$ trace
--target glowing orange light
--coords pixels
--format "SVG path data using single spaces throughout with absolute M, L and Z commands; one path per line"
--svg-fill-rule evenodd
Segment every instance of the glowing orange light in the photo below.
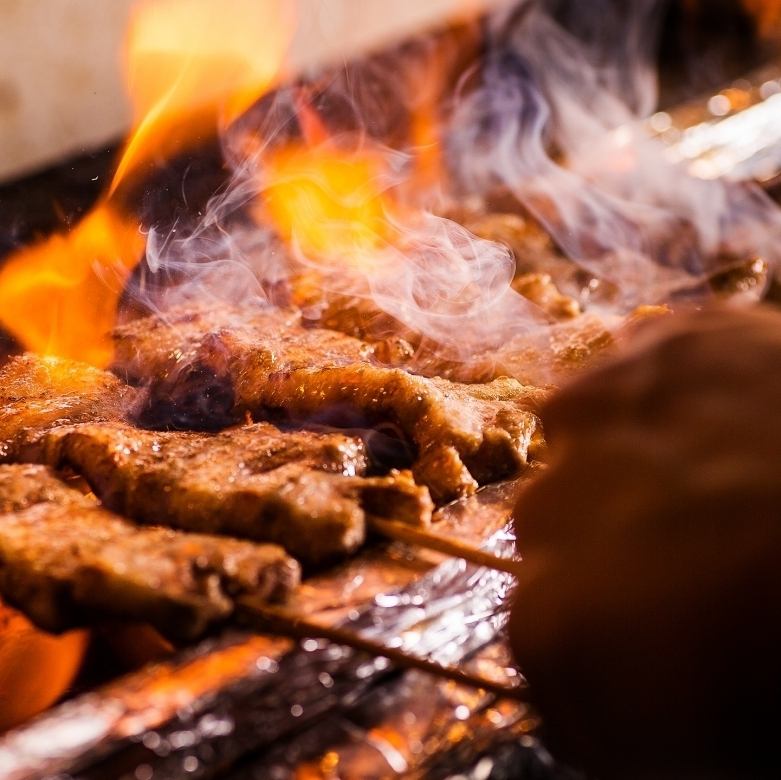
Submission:
M 144 244 L 137 220 L 126 203 L 132 199 L 132 184 L 150 168 L 216 133 L 222 124 L 231 122 L 270 87 L 278 76 L 293 29 L 291 3 L 281 0 L 145 0 L 137 6 L 127 46 L 127 76 L 134 112 L 135 128 L 121 158 L 108 195 L 68 234 L 56 235 L 9 258 L 0 272 L 0 323 L 28 349 L 84 360 L 103 367 L 113 356 L 108 333 L 113 324 L 124 284 L 143 253 Z
M 137 262 L 143 249 L 143 238 L 135 222 L 116 213 L 107 201 L 97 207 L 69 234 L 55 235 L 44 241 L 18 251 L 0 270 L 0 318 L 4 327 L 23 343 L 25 347 L 39 353 L 78 358 L 99 366 L 107 364 L 111 358 L 110 330 L 114 323 L 118 302 L 128 275 Z
M 80 667 L 87 649 L 89 634 L 84 631 L 72 631 L 59 636 L 49 635 L 37 629 L 19 612 L 0 602 L 0 731 L 16 726 L 50 706 L 68 689 Z
M 781 0 L 743 0 L 743 4 L 746 8 L 758 21 L 761 32 L 764 34 L 778 33 L 781 20 Z
M 135 129 L 116 172 L 111 189 L 116 188 L 144 164 L 168 157 L 214 134 L 219 125 L 232 122 L 268 90 L 278 76 L 293 32 L 293 4 L 284 0 L 226 0 L 218 3 L 213 0 L 146 0 L 138 6 L 132 22 L 127 49 L 127 78 L 135 117 Z
M 264 205 L 282 236 L 295 243 L 308 258 L 332 264 L 343 263 L 363 264 L 369 262 L 374 252 L 388 240 L 392 231 L 386 215 L 390 204 L 383 184 L 385 171 L 381 160 L 367 151 L 346 152 L 329 146 L 313 148 L 301 146 L 278 149 L 267 158 L 264 173 L 269 183 L 264 193 Z

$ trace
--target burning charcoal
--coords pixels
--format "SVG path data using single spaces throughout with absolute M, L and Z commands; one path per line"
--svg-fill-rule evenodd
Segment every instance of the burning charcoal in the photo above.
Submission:
M 234 598 L 247 593 L 265 600 L 280 600 L 298 584 L 299 567 L 281 548 L 201 535 L 184 534 L 161 528 L 139 528 L 102 508 L 95 500 L 64 484 L 53 472 L 43 466 L 0 465 L 0 592 L 3 598 L 23 611 L 43 629 L 58 631 L 92 622 L 110 615 L 149 622 L 171 637 L 193 638 L 232 614 Z
M 278 543 L 306 563 L 319 563 L 357 550 L 365 540 L 365 513 L 418 525 L 428 525 L 433 510 L 427 491 L 402 472 L 383 477 L 364 477 L 367 461 L 362 440 L 344 435 L 303 432 L 284 432 L 265 422 L 214 434 L 142 431 L 123 424 L 87 425 L 56 429 L 45 437 L 36 455 L 51 466 L 70 467 L 85 478 L 108 507 L 146 523 L 162 523 L 191 531 L 230 534 L 259 541 Z
M 195 313 L 170 312 L 165 319 L 141 319 L 117 329 L 117 369 L 135 383 L 147 383 L 152 398 L 178 399 L 192 395 L 188 382 L 194 366 L 205 367 L 232 384 L 235 402 L 232 410 L 218 410 L 239 419 L 247 412 L 282 413 L 295 420 L 305 420 L 326 409 L 349 407 L 362 413 L 372 423 L 392 422 L 397 425 L 423 458 L 442 447 L 452 447 L 451 458 L 458 458 L 472 478 L 437 479 L 435 500 L 445 501 L 473 491 L 475 486 L 518 473 L 526 464 L 530 445 L 540 436 L 533 410 L 541 398 L 541 392 L 506 377 L 483 385 L 458 384 L 444 379 L 430 379 L 377 363 L 371 345 L 327 329 L 304 329 L 288 311 L 223 310 Z

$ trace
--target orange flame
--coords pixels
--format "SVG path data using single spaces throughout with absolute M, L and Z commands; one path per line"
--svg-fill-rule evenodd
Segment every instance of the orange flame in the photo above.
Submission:
M 366 150 L 347 152 L 328 144 L 319 147 L 290 146 L 274 151 L 266 162 L 265 173 L 270 183 L 265 191 L 264 206 L 281 234 L 286 240 L 295 242 L 300 250 L 311 260 L 326 262 L 330 266 L 346 263 L 362 266 L 369 262 L 373 254 L 390 236 L 391 229 L 386 214 L 391 205 L 381 183 L 385 172 L 381 159 Z
M 293 30 L 291 4 L 285 0 L 222 0 L 145 0 L 138 5 L 128 42 L 127 73 L 134 111 L 135 128 L 121 158 L 108 195 L 70 233 L 55 236 L 20 251 L 8 259 L 0 271 L 0 323 L 28 349 L 88 361 L 101 366 L 110 363 L 112 352 L 109 332 L 114 323 L 124 284 L 143 253 L 144 243 L 137 220 L 126 203 L 133 198 L 131 186 L 144 171 L 216 133 L 221 123 L 231 122 L 269 88 L 278 74 Z
M 269 89 L 279 74 L 293 31 L 292 3 L 281 0 L 229 0 L 217 3 L 212 0 L 146 0 L 138 8 L 131 27 L 127 53 L 127 76 L 136 126 L 118 167 L 112 186 L 113 191 L 138 168 L 161 157 L 165 159 L 214 134 L 220 125 L 232 122 Z
M 115 320 L 117 307 L 126 279 L 143 251 L 143 238 L 135 222 L 117 213 L 108 202 L 103 202 L 87 215 L 70 234 L 52 236 L 43 242 L 19 250 L 0 270 L 0 321 L 28 349 L 44 354 L 78 358 L 99 366 L 107 365 L 111 359 L 111 343 L 108 333 Z
M 353 148 L 346 147 L 347 139 L 334 140 L 305 94 L 299 96 L 296 115 L 304 139 L 296 144 L 265 152 L 263 156 L 265 187 L 262 211 L 273 223 L 283 238 L 297 247 L 308 259 L 337 269 L 346 264 L 356 270 L 368 272 L 379 268 L 381 248 L 400 241 L 398 225 L 413 218 L 412 206 L 430 193 L 436 194 L 445 174 L 440 133 L 442 121 L 440 110 L 443 96 L 451 86 L 454 73 L 459 72 L 474 53 L 479 41 L 479 30 L 473 25 L 466 25 L 432 40 L 420 50 L 401 56 L 398 73 L 394 73 L 408 113 L 408 126 L 400 131 L 413 158 L 403 182 L 394 182 L 387 155 L 363 135 L 357 136 Z M 462 0 L 462 10 L 467 13 L 472 0 Z

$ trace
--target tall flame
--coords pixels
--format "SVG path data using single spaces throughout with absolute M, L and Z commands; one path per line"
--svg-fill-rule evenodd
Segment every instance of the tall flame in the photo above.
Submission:
M 91 213 L 67 233 L 50 237 L 11 256 L 0 270 L 0 323 L 28 349 L 85 360 L 101 366 L 108 364 L 112 355 L 110 334 L 125 283 L 145 248 L 141 227 L 132 212 L 132 188 L 140 174 L 216 133 L 221 124 L 231 122 L 266 91 L 278 76 L 293 29 L 292 4 L 283 0 L 222 0 L 143 0 L 136 8 L 127 48 L 127 77 L 134 113 L 134 130 L 124 150 L 110 188 Z
M 115 174 L 111 190 L 116 190 L 136 169 L 161 157 L 166 158 L 212 135 L 220 126 L 236 119 L 270 87 L 279 74 L 293 31 L 293 4 L 284 0 L 233 0 L 217 3 L 212 0 L 146 0 L 138 8 L 131 27 L 127 51 L 127 77 L 134 113 L 135 129 Z
M 111 347 L 108 332 L 115 320 L 117 305 L 129 273 L 143 252 L 143 238 L 135 221 L 118 213 L 109 201 L 104 201 L 83 219 L 70 234 L 52 236 L 43 242 L 18 251 L 0 271 L 0 319 L 3 325 L 20 340 L 25 347 L 41 354 L 53 354 L 81 359 L 100 367 L 111 361 Z

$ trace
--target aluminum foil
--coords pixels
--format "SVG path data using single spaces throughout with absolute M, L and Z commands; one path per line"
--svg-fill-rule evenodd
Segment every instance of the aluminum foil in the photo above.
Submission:
M 520 750 L 519 765 L 536 767 L 530 777 L 552 765 L 531 735 L 537 720 L 526 705 L 462 687 L 418 672 L 402 672 L 387 661 L 314 639 L 295 644 L 289 640 L 234 632 L 63 705 L 0 741 L 0 775 L 5 778 L 144 778 L 217 777 L 233 766 L 233 777 L 328 777 L 445 776 L 473 761 L 475 777 L 483 777 L 493 748 Z M 450 558 L 435 566 L 438 556 L 395 545 L 345 563 L 340 571 L 308 582 L 313 614 L 330 615 L 337 624 L 443 664 L 455 663 L 508 685 L 521 682 L 501 639 L 513 577 Z M 495 554 L 510 555 L 515 545 L 506 524 L 518 486 L 510 483 L 484 490 L 475 498 L 450 506 L 440 518 L 440 527 L 469 540 L 483 529 L 498 529 L 487 545 Z

